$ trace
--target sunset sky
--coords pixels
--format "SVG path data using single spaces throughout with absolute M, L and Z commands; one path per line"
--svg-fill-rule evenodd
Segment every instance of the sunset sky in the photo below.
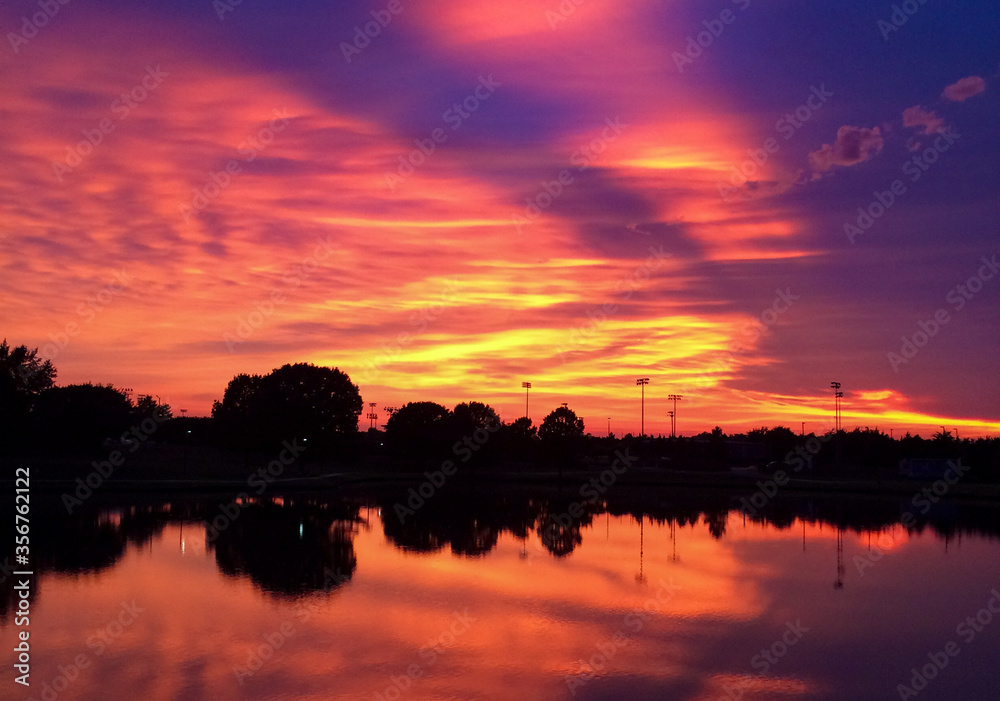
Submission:
M 728 433 L 766 424 L 821 431 L 831 427 L 833 379 L 844 384 L 844 426 L 981 435 L 1000 433 L 1000 236 L 1000 6 L 990 2 L 797 2 L 778 0 L 376 0 L 364 2 L 13 0 L 1 9 L 0 85 L 0 338 L 38 348 L 58 368 L 58 383 L 109 382 L 205 416 L 237 372 L 263 373 L 290 361 L 338 366 L 381 408 L 419 400 L 489 402 L 508 422 L 525 413 L 521 381 L 531 381 L 530 414 L 536 423 L 563 401 L 583 416 L 591 433 L 639 431 L 639 377 L 646 377 L 646 432 L 669 432 L 667 394 L 680 394 L 678 430 L 686 436 L 720 424 Z

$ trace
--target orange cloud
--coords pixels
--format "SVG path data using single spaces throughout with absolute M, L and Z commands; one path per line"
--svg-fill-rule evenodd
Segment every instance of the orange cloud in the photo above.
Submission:
M 744 331 L 755 319 L 742 298 L 751 283 L 771 296 L 773 274 L 730 289 L 732 272 L 824 259 L 801 212 L 772 196 L 790 188 L 797 175 L 769 162 L 752 201 L 724 202 L 717 187 L 773 127 L 734 113 L 726 96 L 677 78 L 669 56 L 674 47 L 635 31 L 619 4 L 588 0 L 553 28 L 535 3 L 439 3 L 396 19 L 392 27 L 432 58 L 495 76 L 503 85 L 432 153 L 409 159 L 434 127 L 408 132 L 396 122 L 414 106 L 394 94 L 380 110 L 355 110 L 343 80 L 311 93 L 295 75 L 217 59 L 211 35 L 121 16 L 129 38 L 109 48 L 93 19 L 52 23 L 45 50 L 24 61 L 8 53 L 0 56 L 0 78 L 8 89 L 0 112 L 9 136 L 0 143 L 3 246 L 16 253 L 3 261 L 5 334 L 13 342 L 55 348 L 60 382 L 113 382 L 205 415 L 233 375 L 305 360 L 339 366 L 360 383 L 366 400 L 386 405 L 425 398 L 452 404 L 472 398 L 493 403 L 509 419 L 521 414 L 520 380 L 534 380 L 532 414 L 536 420 L 566 400 L 599 432 L 611 415 L 616 433 L 638 430 L 638 408 L 629 383 L 640 375 L 654 378 L 647 397 L 647 428 L 666 431 L 666 393 L 690 391 L 679 425 L 684 433 L 722 423 L 727 430 L 826 416 L 826 398 L 742 392 L 733 387 L 756 369 L 781 367 L 782 353 Z M 834 142 L 809 156 L 816 171 L 865 161 L 883 148 L 880 130 L 844 126 Z M 573 177 L 529 225 L 518 227 L 513 220 L 566 169 Z M 892 419 L 929 423 L 901 397 L 892 397 Z M 91 303 L 122 270 L 130 282 L 105 302 Z M 536 109 L 552 109 L 557 128 L 531 128 Z M 428 109 L 432 124 L 454 99 L 444 89 Z M 413 169 L 391 188 L 385 176 L 399 173 L 402 157 Z M 857 420 L 891 415 L 867 404 Z M 166 74 L 153 86 L 149 67 Z M 653 268 L 650 249 L 664 251 Z M 657 79 L 634 69 L 648 65 Z

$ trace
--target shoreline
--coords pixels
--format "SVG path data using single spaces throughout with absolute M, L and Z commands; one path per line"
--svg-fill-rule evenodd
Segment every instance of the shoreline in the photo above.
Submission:
M 780 485 L 768 474 L 745 476 L 722 472 L 700 472 L 651 468 L 633 468 L 627 473 L 616 477 L 609 490 L 628 487 L 687 488 L 745 492 L 746 497 L 761 490 L 762 485 L 775 489 L 777 494 L 818 494 L 835 493 L 893 497 L 919 495 L 939 480 L 865 479 L 844 478 L 834 479 L 790 477 Z M 410 488 L 427 480 L 423 472 L 389 472 L 365 470 L 345 470 L 313 475 L 278 477 L 267 482 L 267 493 L 322 493 L 346 489 Z M 152 476 L 138 479 L 111 475 L 92 491 L 122 493 L 184 493 L 199 492 L 210 494 L 251 491 L 247 479 L 217 478 L 193 478 Z M 455 475 L 447 483 L 454 485 L 466 484 L 569 488 L 573 491 L 601 475 L 601 470 L 565 470 L 560 477 L 558 471 L 540 472 L 480 471 L 473 475 Z M 947 485 L 947 491 L 940 498 L 1000 501 L 1000 483 L 959 483 Z M 73 493 L 84 476 L 31 480 L 32 491 L 46 494 Z M 0 480 L 5 485 L 13 488 L 15 482 L 13 478 Z M 3 491 L 12 495 L 12 489 Z

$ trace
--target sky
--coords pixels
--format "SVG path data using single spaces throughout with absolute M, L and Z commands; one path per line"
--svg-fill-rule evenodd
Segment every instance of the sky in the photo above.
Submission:
M 833 380 L 843 384 L 843 426 L 995 436 L 1000 430 L 1000 264 L 1000 130 L 1000 7 L 991 2 L 813 3 L 772 0 L 508 0 L 379 0 L 343 3 L 212 0 L 157 2 L 14 0 L 0 9 L 0 335 L 53 361 L 61 384 L 98 381 L 152 395 L 193 416 L 208 414 L 232 377 L 302 361 L 341 368 L 379 411 L 411 401 L 487 401 L 509 422 L 525 413 L 522 382 L 531 381 L 528 412 L 536 424 L 563 401 L 584 418 L 589 433 L 668 433 L 676 393 L 678 432 L 687 436 L 719 425 L 728 433 L 777 424 L 819 432 L 833 427 Z

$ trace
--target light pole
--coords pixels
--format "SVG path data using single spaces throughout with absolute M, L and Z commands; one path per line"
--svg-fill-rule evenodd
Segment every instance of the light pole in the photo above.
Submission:
M 186 478 L 187 474 L 188 444 L 189 446 L 192 430 L 187 430 L 183 437 L 184 438 L 183 459 L 182 475 Z M 182 416 L 185 420 L 188 409 L 181 409 Z M 183 424 L 187 426 L 186 420 Z
M 369 403 L 370 411 L 367 416 L 370 420 L 370 430 L 374 428 L 374 422 L 378 417 L 378 416 L 375 410 L 377 405 L 373 402 Z
M 670 417 L 671 437 L 673 437 L 675 432 L 675 423 L 674 419 L 675 413 L 673 410 L 668 411 L 668 416 Z
M 667 399 L 673 401 L 673 410 L 672 433 L 672 437 L 676 436 L 676 412 L 677 401 L 682 400 L 683 396 L 682 395 L 670 394 Z
M 611 417 L 608 417 L 608 427 L 607 432 L 609 438 L 611 434 Z
M 525 415 L 526 419 L 529 415 L 528 406 L 528 399 L 529 391 L 531 387 L 531 382 L 524 381 L 522 384 L 522 388 L 525 388 L 526 392 L 525 407 Z
M 640 437 L 644 436 L 644 387 L 649 384 L 650 379 L 648 377 L 636 379 L 636 384 L 641 387 L 641 426 Z
M 835 381 L 830 383 L 832 388 L 834 389 L 835 407 L 835 429 L 838 433 L 841 427 L 840 422 L 840 399 L 843 395 L 843 391 L 840 391 L 841 383 Z
M 839 436 L 841 429 L 841 418 L 840 401 L 843 396 L 840 382 L 831 382 L 831 386 L 834 390 L 835 408 L 835 459 L 838 466 L 840 459 Z

